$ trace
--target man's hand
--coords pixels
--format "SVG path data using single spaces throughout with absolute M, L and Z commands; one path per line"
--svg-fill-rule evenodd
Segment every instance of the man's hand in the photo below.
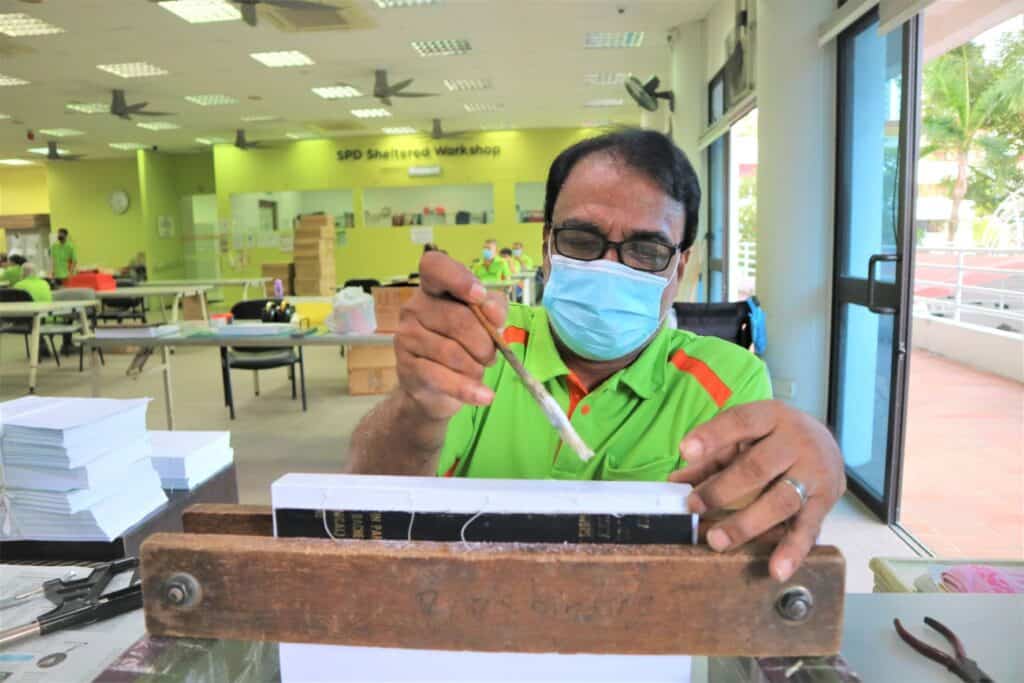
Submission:
M 690 510 L 699 513 L 721 508 L 752 494 L 762 493 L 748 506 L 732 514 L 709 530 L 707 540 L 713 550 L 722 551 L 737 547 L 782 523 L 789 522 L 788 529 L 770 559 L 770 573 L 780 583 L 790 577 L 815 543 L 825 516 L 846 489 L 842 455 L 837 444 L 825 426 L 809 416 L 778 401 L 762 401 L 733 407 L 691 431 L 680 444 L 680 452 L 688 466 L 670 474 L 670 481 L 695 484 L 695 488 L 688 499 Z M 806 487 L 807 501 L 803 506 L 797 490 L 784 480 L 788 476 Z
M 481 304 L 484 314 L 500 330 L 507 316 L 507 299 L 499 294 L 490 295 L 465 266 L 436 251 L 425 253 L 420 262 L 420 288 L 409 302 L 403 306 L 395 342 L 400 389 L 432 420 L 448 420 L 463 404 L 488 405 L 493 399 L 493 392 L 482 383 L 484 368 L 495 361 L 496 348 L 490 337 L 465 303 Z

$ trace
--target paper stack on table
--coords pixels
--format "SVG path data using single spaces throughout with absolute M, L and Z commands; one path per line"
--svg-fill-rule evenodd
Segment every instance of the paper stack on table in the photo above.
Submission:
M 0 540 L 23 540 L 112 541 L 160 507 L 167 499 L 150 458 L 151 452 L 145 421 L 148 399 L 122 400 L 31 396 L 0 404 L 0 455 L 5 479 L 0 516 Z
M 153 464 L 160 476 L 164 489 L 182 489 L 191 490 L 208 480 L 233 462 L 233 450 L 230 445 L 230 431 L 150 431 L 149 436 L 153 451 Z

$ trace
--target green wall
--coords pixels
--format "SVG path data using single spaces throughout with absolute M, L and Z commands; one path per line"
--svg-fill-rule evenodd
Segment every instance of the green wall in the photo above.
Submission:
M 175 180 L 176 158 L 157 152 L 147 150 L 138 152 L 137 161 L 143 218 L 142 230 L 146 243 L 147 267 L 150 279 L 181 278 L 184 274 L 182 219 L 179 197 Z M 161 237 L 158 232 L 158 220 L 165 215 L 173 221 L 174 229 L 171 237 Z
M 20 167 L 0 167 L 0 215 L 44 214 L 49 212 L 49 201 L 47 187 L 46 169 L 43 165 Z M 0 224 L 0 251 L 5 250 L 4 230 Z

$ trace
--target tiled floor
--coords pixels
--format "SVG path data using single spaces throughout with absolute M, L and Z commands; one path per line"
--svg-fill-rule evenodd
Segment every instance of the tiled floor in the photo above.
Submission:
M 938 556 L 1024 559 L 1024 384 L 972 369 L 926 351 L 914 350 L 911 359 L 901 518 L 904 525 Z

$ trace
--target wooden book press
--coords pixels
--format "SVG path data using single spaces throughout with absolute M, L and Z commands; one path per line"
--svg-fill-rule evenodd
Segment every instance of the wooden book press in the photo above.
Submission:
M 780 585 L 767 574 L 770 546 L 750 547 L 719 555 L 705 546 L 500 544 L 274 538 L 270 507 L 201 504 L 184 511 L 184 533 L 157 533 L 142 544 L 141 555 L 145 617 L 149 635 L 447 650 L 729 656 L 828 656 L 839 653 L 843 612 L 845 562 L 837 548 L 816 546 L 790 581 Z

